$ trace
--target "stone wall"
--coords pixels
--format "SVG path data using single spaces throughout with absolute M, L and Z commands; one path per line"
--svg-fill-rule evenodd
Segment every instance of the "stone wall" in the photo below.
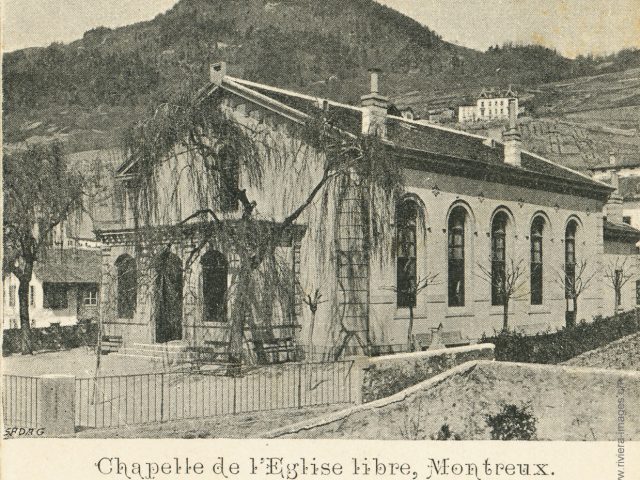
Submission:
M 480 344 L 468 346 L 402 354 L 370 358 L 363 369 L 361 393 L 362 402 L 367 402 L 386 397 L 431 378 L 443 372 L 463 363 L 475 360 L 494 360 L 494 344 Z
M 445 423 L 453 433 L 463 440 L 490 440 L 490 432 L 485 416 L 498 413 L 504 404 L 529 405 L 536 420 L 536 440 L 586 441 L 614 441 L 622 434 L 618 430 L 619 406 L 624 405 L 624 440 L 640 440 L 640 412 L 636 407 L 640 399 L 640 373 L 635 371 L 508 363 L 502 362 L 474 361 L 466 363 L 388 397 L 329 414 L 267 433 L 266 438 L 333 438 L 389 440 L 422 440 L 434 438 Z

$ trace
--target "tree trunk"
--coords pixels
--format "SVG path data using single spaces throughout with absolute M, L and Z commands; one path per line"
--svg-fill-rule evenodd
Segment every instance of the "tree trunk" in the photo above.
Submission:
M 505 299 L 503 303 L 503 325 L 502 329 L 503 333 L 507 333 L 508 331 L 508 311 L 509 303 L 508 299 Z
M 238 309 L 231 319 L 229 347 L 229 363 L 236 365 L 241 365 L 243 358 L 243 346 L 244 334 L 245 312 L 245 306 L 242 298 L 242 294 L 240 292 L 239 297 L 235 300 L 240 303 L 234 308 Z
M 238 276 L 237 295 L 234 299 L 234 304 L 232 308 L 233 313 L 230 320 L 229 355 L 229 361 L 232 365 L 237 366 L 241 365 L 243 361 L 244 339 L 244 330 L 247 313 L 248 304 L 245 298 L 245 293 L 250 286 L 251 274 L 252 271 L 248 260 L 241 258 L 240 261 Z
M 21 349 L 23 355 L 32 354 L 33 350 L 31 335 L 31 330 L 29 308 L 29 295 L 30 283 L 32 275 L 33 263 L 29 262 L 25 267 L 23 274 L 19 278 L 18 294 L 19 302 L 19 310 L 21 334 Z
M 571 318 L 572 322 L 572 326 L 575 326 L 576 324 L 577 319 L 578 303 L 578 299 L 575 295 L 572 300 L 573 302 L 573 312 Z
M 408 328 L 407 345 L 407 351 L 412 351 L 412 336 L 414 320 L 414 316 L 413 307 L 409 306 L 409 324 Z
M 312 316 L 311 320 L 309 333 L 308 338 L 308 355 L 310 355 L 310 360 L 308 360 L 312 362 L 315 360 L 313 342 L 313 334 L 315 323 L 316 312 L 312 310 Z

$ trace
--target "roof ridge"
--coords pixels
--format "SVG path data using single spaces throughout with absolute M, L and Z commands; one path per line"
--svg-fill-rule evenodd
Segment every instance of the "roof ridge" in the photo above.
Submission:
M 241 83 L 237 82 L 233 77 L 229 77 L 225 76 L 224 78 L 230 85 L 250 93 L 257 96 L 262 99 L 267 101 L 271 103 L 277 104 L 283 107 L 287 110 L 293 113 L 300 115 L 304 118 L 309 116 L 309 115 L 291 106 L 270 97 L 261 93 L 251 89 Z
M 474 134 L 464 131 L 446 127 L 437 124 L 431 123 L 423 123 L 423 121 L 417 120 L 413 120 L 407 119 L 403 117 L 392 115 L 388 115 L 388 117 L 393 119 L 402 121 L 413 125 L 426 127 L 458 134 L 465 136 L 482 140 L 490 140 L 490 138 Z
M 522 150 L 522 153 L 525 153 L 537 159 L 555 166 L 580 176 L 595 183 L 611 188 L 611 186 L 605 183 L 595 179 L 590 176 L 578 171 L 558 163 L 552 161 L 534 153 L 527 150 Z M 501 141 L 497 141 L 497 143 L 504 144 Z
M 226 75 L 224 78 L 242 86 L 249 87 L 249 86 L 253 87 L 260 88 L 278 93 L 284 94 L 314 102 L 316 102 L 320 107 L 322 101 L 327 101 L 329 105 L 337 106 L 350 109 L 356 111 L 361 111 L 363 110 L 359 107 L 336 101 L 322 97 L 309 95 L 294 91 L 243 79 Z

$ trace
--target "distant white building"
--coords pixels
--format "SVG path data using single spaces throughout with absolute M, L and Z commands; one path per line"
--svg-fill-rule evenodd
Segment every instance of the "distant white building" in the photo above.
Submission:
M 467 123 L 477 121 L 500 120 L 509 118 L 509 99 L 515 99 L 516 112 L 520 112 L 517 93 L 510 87 L 505 91 L 490 89 L 491 90 L 483 89 L 476 101 L 476 105 L 468 105 L 460 106 L 458 110 L 458 119 L 460 123 Z
M 458 113 L 458 121 L 461 123 L 468 123 L 472 122 L 476 120 L 476 105 L 470 105 L 468 106 L 459 106 Z

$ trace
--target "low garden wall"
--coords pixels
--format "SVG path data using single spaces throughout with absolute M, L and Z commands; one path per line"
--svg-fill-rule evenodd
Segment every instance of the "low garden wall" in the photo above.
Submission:
M 483 344 L 393 355 L 365 359 L 362 375 L 361 398 L 362 402 L 368 402 L 389 396 L 433 377 L 460 364 L 475 360 L 494 360 L 494 345 Z

